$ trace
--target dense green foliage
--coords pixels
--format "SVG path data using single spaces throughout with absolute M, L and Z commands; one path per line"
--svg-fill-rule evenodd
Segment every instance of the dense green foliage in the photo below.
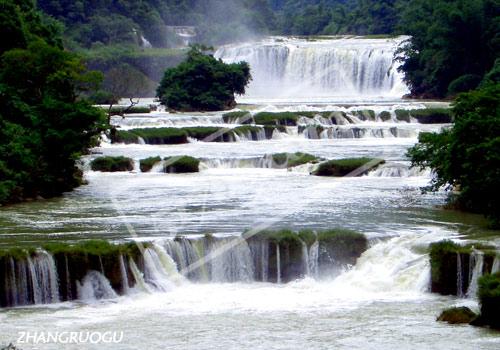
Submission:
M 236 104 L 234 94 L 244 94 L 245 88 L 251 79 L 249 66 L 245 62 L 226 64 L 210 55 L 203 53 L 198 47 L 193 47 L 188 54 L 187 59 L 175 68 L 167 69 L 157 91 L 157 96 L 163 104 L 174 110 L 189 111 L 193 110 L 202 111 L 214 111 L 234 108 Z
M 401 31 L 413 37 L 402 51 L 404 62 L 402 69 L 405 73 L 405 79 L 411 88 L 412 95 L 434 98 L 439 98 L 476 88 L 487 72 L 493 68 L 495 60 L 500 56 L 500 3 L 496 0 L 457 0 L 453 1 L 417 0 L 408 2 L 400 23 Z
M 69 44 L 87 47 L 100 43 L 107 44 L 128 44 L 145 46 L 147 39 L 154 47 L 174 47 L 182 43 L 171 26 L 196 26 L 197 42 L 215 44 L 246 38 L 257 33 L 265 33 L 274 25 L 274 16 L 268 5 L 266 0 L 146 0 L 142 1 L 126 0 L 103 0 L 99 1 L 87 0 L 72 1 L 68 0 L 38 0 L 38 5 L 42 10 L 60 20 L 66 25 Z
M 92 171 L 110 172 L 129 171 L 133 170 L 134 165 L 132 159 L 121 156 L 117 157 L 99 157 L 93 160 L 90 164 Z
M 86 72 L 79 58 L 73 54 L 62 50 L 61 42 L 57 32 L 58 27 L 35 10 L 30 0 L 20 1 L 0 0 L 0 26 L 2 33 L 2 45 L 0 52 L 0 203 L 13 202 L 29 197 L 51 197 L 72 189 L 81 183 L 81 171 L 75 166 L 79 156 L 91 146 L 103 126 L 103 113 L 78 97 L 80 93 L 95 86 L 99 79 L 98 75 Z
M 408 154 L 412 161 L 412 165 L 424 168 L 429 166 L 436 174 L 429 188 L 431 190 L 437 190 L 443 186 L 450 190 L 454 189 L 460 192 L 454 200 L 456 206 L 465 210 L 482 213 L 486 215 L 498 223 L 500 219 L 500 199 L 497 194 L 500 190 L 500 84 L 491 84 L 485 88 L 465 94 L 459 96 L 454 105 L 455 122 L 452 128 L 438 133 L 424 133 L 420 135 L 418 144 L 409 150 Z
M 318 176 L 332 176 L 336 177 L 349 176 L 360 176 L 366 174 L 370 170 L 385 162 L 381 159 L 368 158 L 362 157 L 364 158 L 351 158 L 332 160 L 320 163 L 318 167 L 312 174 Z

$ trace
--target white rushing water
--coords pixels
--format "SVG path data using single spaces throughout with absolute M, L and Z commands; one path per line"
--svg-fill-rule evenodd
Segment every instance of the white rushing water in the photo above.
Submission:
M 430 269 L 426 247 L 432 242 L 471 233 L 476 225 L 435 207 L 444 203 L 444 193 L 422 194 L 419 188 L 429 183 L 432 173 L 411 168 L 405 155 L 422 131 L 438 131 L 447 125 L 422 125 L 412 118 L 403 121 L 396 118 L 396 109 L 424 109 L 424 104 L 400 100 L 407 91 L 391 57 L 402 38 L 384 39 L 334 38 L 311 40 L 292 38 L 272 38 L 258 43 L 233 45 L 219 49 L 217 55 L 227 61 L 249 60 L 254 80 L 242 102 L 258 102 L 250 114 L 265 111 L 315 111 L 319 114 L 267 136 L 263 133 L 235 135 L 234 142 L 203 142 L 196 140 L 181 145 L 115 144 L 105 142 L 84 160 L 88 184 L 59 199 L 24 204 L 0 210 L 0 244 L 7 246 L 13 241 L 41 246 L 51 240 L 74 242 L 84 238 L 140 243 L 140 260 L 121 252 L 115 263 L 116 276 L 108 279 L 105 275 L 109 262 L 101 260 L 72 287 L 67 256 L 64 268 L 55 267 L 53 257 L 41 250 L 25 259 L 7 261 L 3 292 L 12 306 L 26 305 L 33 299 L 44 305 L 6 309 L 0 311 L 0 346 L 16 340 L 19 331 L 124 331 L 121 344 L 36 344 L 38 349 L 307 349 L 499 349 L 500 338 L 487 330 L 467 326 L 455 327 L 434 321 L 441 310 L 465 301 L 428 293 Z M 320 270 L 320 257 L 323 252 L 319 242 L 302 246 L 298 264 L 304 273 L 290 282 L 284 279 L 286 251 L 261 241 L 243 241 L 237 237 L 247 230 L 260 227 L 322 230 L 340 227 L 363 232 L 371 244 L 355 264 L 329 274 Z M 387 162 L 361 178 L 324 178 L 310 175 L 313 163 L 290 169 L 274 161 L 272 154 L 303 152 L 325 159 L 356 157 L 379 157 Z M 224 120 L 222 113 L 171 113 L 162 111 L 149 114 L 113 118 L 112 122 L 121 128 L 211 126 L 231 128 L 241 126 L 241 120 Z M 156 156 L 165 157 L 188 155 L 201 159 L 199 174 L 165 174 L 161 160 L 146 174 L 139 170 L 139 159 Z M 104 173 L 89 171 L 88 160 L 102 155 L 132 157 L 135 166 L 132 172 Z M 478 276 L 483 267 L 480 256 L 475 256 L 470 273 L 462 275 L 463 280 Z M 78 296 L 79 301 L 65 302 L 56 285 L 60 277 L 68 287 L 67 295 Z M 365 115 L 359 110 L 373 110 L 375 115 Z M 477 301 L 467 300 L 469 306 L 477 308 Z M 476 287 L 472 283 L 468 293 L 474 295 Z M 273 266 L 270 256 L 280 257 Z M 493 266 L 500 268 L 498 257 Z
M 236 62 L 245 61 L 250 64 L 253 80 L 248 89 L 247 98 L 262 100 L 316 99 L 326 97 L 344 101 L 356 100 L 390 99 L 399 98 L 409 92 L 402 80 L 402 74 L 397 71 L 398 64 L 394 62 L 394 54 L 399 44 L 407 38 L 381 39 L 370 40 L 350 37 L 334 37 L 308 40 L 279 37 L 274 37 L 257 43 L 234 45 L 223 47 L 216 52 L 216 56 L 227 62 Z

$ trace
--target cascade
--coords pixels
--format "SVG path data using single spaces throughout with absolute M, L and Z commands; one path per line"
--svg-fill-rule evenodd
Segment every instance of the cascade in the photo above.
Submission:
M 469 271 L 469 286 L 466 294 L 468 298 L 474 299 L 477 297 L 478 283 L 478 279 L 483 275 L 484 257 L 483 253 L 479 251 L 473 251 L 470 256 Z
M 461 256 L 459 252 L 456 253 L 457 257 L 457 296 L 459 297 L 463 297 L 463 278 L 462 267 Z
M 174 286 L 174 284 L 171 279 L 168 271 L 166 270 L 155 249 L 150 248 L 146 248 L 143 253 L 144 263 L 144 280 L 156 290 L 164 292 L 172 290 Z
M 402 75 L 397 69 L 399 65 L 392 61 L 398 45 L 406 38 L 402 37 L 392 39 L 324 38 L 314 41 L 283 37 L 266 39 L 260 42 L 226 46 L 219 49 L 214 56 L 230 63 L 247 61 L 251 67 L 253 79 L 247 91 L 248 97 L 281 98 L 314 96 L 363 97 L 373 96 L 399 98 L 409 91 L 402 79 Z
M 78 297 L 80 300 L 91 301 L 105 299 L 110 299 L 118 297 L 116 293 L 111 286 L 107 278 L 101 273 L 97 271 L 91 270 L 85 276 L 81 282 L 77 282 Z
M 319 249 L 319 242 L 315 241 L 311 246 L 309 249 L 308 260 L 308 270 L 312 277 L 317 277 L 318 275 L 318 269 Z
M 492 274 L 496 273 L 500 271 L 500 259 L 498 255 L 496 256 L 495 257 L 492 266 L 491 272 Z
M 122 254 L 120 254 L 119 258 L 120 266 L 120 270 L 122 283 L 124 295 L 128 293 L 130 288 L 128 278 L 128 276 L 125 264 L 124 258 Z
M 280 248 L 279 244 L 276 244 L 276 263 L 277 269 L 276 273 L 277 277 L 277 283 L 280 284 L 281 282 L 281 263 L 280 252 Z

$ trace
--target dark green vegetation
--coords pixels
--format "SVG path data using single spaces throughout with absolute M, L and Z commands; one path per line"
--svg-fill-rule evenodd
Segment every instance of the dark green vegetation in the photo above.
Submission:
M 243 62 L 231 64 L 226 64 L 219 60 L 215 59 L 212 55 L 203 53 L 199 48 L 193 47 L 189 52 L 186 60 L 176 67 L 167 69 L 157 91 L 157 96 L 164 105 L 173 110 L 188 111 L 211 111 L 231 109 L 236 106 L 234 94 L 244 94 L 245 88 L 251 79 L 250 68 L 247 63 Z
M 485 275 L 479 279 L 479 289 L 478 294 L 481 306 L 480 314 L 477 320 L 473 321 L 473 325 L 488 326 L 496 329 L 500 329 L 500 271 L 494 274 Z
M 424 124 L 430 124 L 451 123 L 453 120 L 452 113 L 452 109 L 438 108 L 426 108 L 428 109 L 404 110 L 396 110 L 395 112 L 397 120 L 403 121 L 410 122 L 411 118 L 415 118 L 419 123 Z
M 297 125 L 297 121 L 299 117 L 300 113 L 290 112 L 281 112 L 277 113 L 267 112 L 261 112 L 254 115 L 254 120 L 256 124 L 265 125 L 276 125 L 289 126 L 293 126 Z
M 130 171 L 134 169 L 133 161 L 132 159 L 121 156 L 117 157 L 100 157 L 93 160 L 90 164 L 93 171 L 109 172 Z
M 474 320 L 478 316 L 474 312 L 467 307 L 453 307 L 451 308 L 445 309 L 437 319 L 437 321 L 446 322 L 452 324 L 467 324 Z
M 143 159 L 140 160 L 140 168 L 141 172 L 150 172 L 153 167 L 153 166 L 161 161 L 161 158 L 158 156 L 154 157 L 151 157 Z
M 484 214 L 491 219 L 492 223 L 498 225 L 500 221 L 500 198 L 497 194 L 500 190 L 500 84 L 491 84 L 479 90 L 461 95 L 457 99 L 453 109 L 455 121 L 453 127 L 440 133 L 424 133 L 419 135 L 419 143 L 408 151 L 408 155 L 412 161 L 412 165 L 423 168 L 428 167 L 437 173 L 428 189 L 435 191 L 442 187 L 458 190 L 459 194 L 452 198 L 452 204 L 460 209 Z
M 347 158 L 345 159 L 332 160 L 320 163 L 318 167 L 312 174 L 318 176 L 332 176 L 336 177 L 351 176 L 361 176 L 365 174 L 369 171 L 386 162 L 382 159 L 370 158 Z
M 112 141 L 118 143 L 137 143 L 139 137 L 143 139 L 146 144 L 179 144 L 188 142 L 188 133 L 184 129 L 174 128 L 143 128 L 141 129 L 133 129 L 128 131 L 122 130 L 113 130 L 111 137 Z
M 406 58 L 401 69 L 405 72 L 405 79 L 411 89 L 412 95 L 429 98 L 440 98 L 475 89 L 493 67 L 496 59 L 500 56 L 500 43 L 498 35 L 500 31 L 500 3 L 496 0 L 457 0 L 453 1 L 435 0 L 418 0 L 407 2 L 400 23 L 400 30 L 413 37 L 402 51 Z
M 112 115 L 134 114 L 141 114 L 150 113 L 151 111 L 151 107 L 145 106 L 133 106 L 129 108 L 130 107 L 124 106 L 113 106 L 110 108 L 106 108 L 106 111 Z
M 431 244 L 430 249 L 431 279 L 431 291 L 437 293 L 445 295 L 464 295 L 469 287 L 469 280 L 467 277 L 471 268 L 469 265 L 471 260 L 470 258 L 473 253 L 473 248 L 481 251 L 484 255 L 484 260 L 483 271 L 487 273 L 491 271 L 494 259 L 497 253 L 493 247 L 487 246 L 482 246 L 479 244 L 471 244 L 464 246 L 459 245 L 449 240 L 445 240 Z M 460 272 L 464 276 L 461 286 L 457 285 L 457 277 Z M 458 270 L 460 264 L 461 271 Z
M 276 165 L 285 167 L 289 168 L 301 165 L 308 163 L 317 163 L 319 160 L 319 158 L 313 155 L 307 153 L 298 152 L 294 153 L 278 153 L 272 155 L 273 161 Z
M 164 171 L 166 173 L 192 173 L 199 172 L 199 166 L 200 160 L 196 158 L 189 156 L 177 156 L 173 157 L 165 158 L 166 164 L 165 162 Z
M 253 118 L 250 112 L 244 111 L 236 111 L 234 112 L 230 112 L 223 114 L 223 121 L 226 123 L 233 123 L 248 124 L 253 122 Z
M 57 24 L 35 10 L 31 1 L 25 0 L 18 1 L 0 0 L 0 30 L 2 41 L 0 52 L 0 204 L 20 201 L 28 198 L 56 196 L 81 184 L 82 180 L 81 173 L 75 162 L 96 142 L 96 137 L 104 127 L 105 118 L 101 111 L 92 107 L 89 103 L 79 96 L 97 85 L 100 75 L 86 72 L 81 60 L 75 55 L 63 50 Z

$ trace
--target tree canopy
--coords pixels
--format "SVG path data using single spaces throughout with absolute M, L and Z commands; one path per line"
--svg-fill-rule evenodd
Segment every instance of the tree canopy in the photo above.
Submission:
M 93 139 L 100 131 L 103 116 L 101 112 L 79 97 L 81 92 L 95 86 L 101 77 L 97 74 L 86 72 L 81 60 L 76 56 L 62 49 L 60 38 L 57 33 L 57 26 L 37 11 L 29 0 L 22 1 L 0 0 L 0 26 L 2 33 L 2 45 L 0 58 L 0 204 L 22 200 L 28 197 L 42 196 L 47 197 L 54 196 L 73 188 L 81 183 L 81 175 L 76 165 L 78 158 L 92 143 Z
M 454 199 L 454 204 L 460 208 L 469 211 L 482 213 L 493 219 L 496 225 L 500 224 L 500 196 L 500 140 L 500 83 L 489 83 L 479 90 L 459 95 L 453 109 L 455 120 L 453 127 L 440 133 L 421 133 L 419 139 L 419 143 L 409 150 L 408 154 L 411 159 L 413 166 L 429 167 L 436 173 L 429 190 L 437 190 L 442 187 L 458 190 L 460 195 Z
M 235 107 L 235 94 L 244 94 L 247 85 L 251 78 L 250 68 L 246 62 L 227 64 L 209 54 L 205 54 L 197 47 L 193 47 L 187 56 L 186 60 L 176 67 L 167 69 L 157 91 L 157 96 L 164 105 L 175 110 L 188 111 L 192 110 L 201 111 L 210 111 L 230 109 Z

